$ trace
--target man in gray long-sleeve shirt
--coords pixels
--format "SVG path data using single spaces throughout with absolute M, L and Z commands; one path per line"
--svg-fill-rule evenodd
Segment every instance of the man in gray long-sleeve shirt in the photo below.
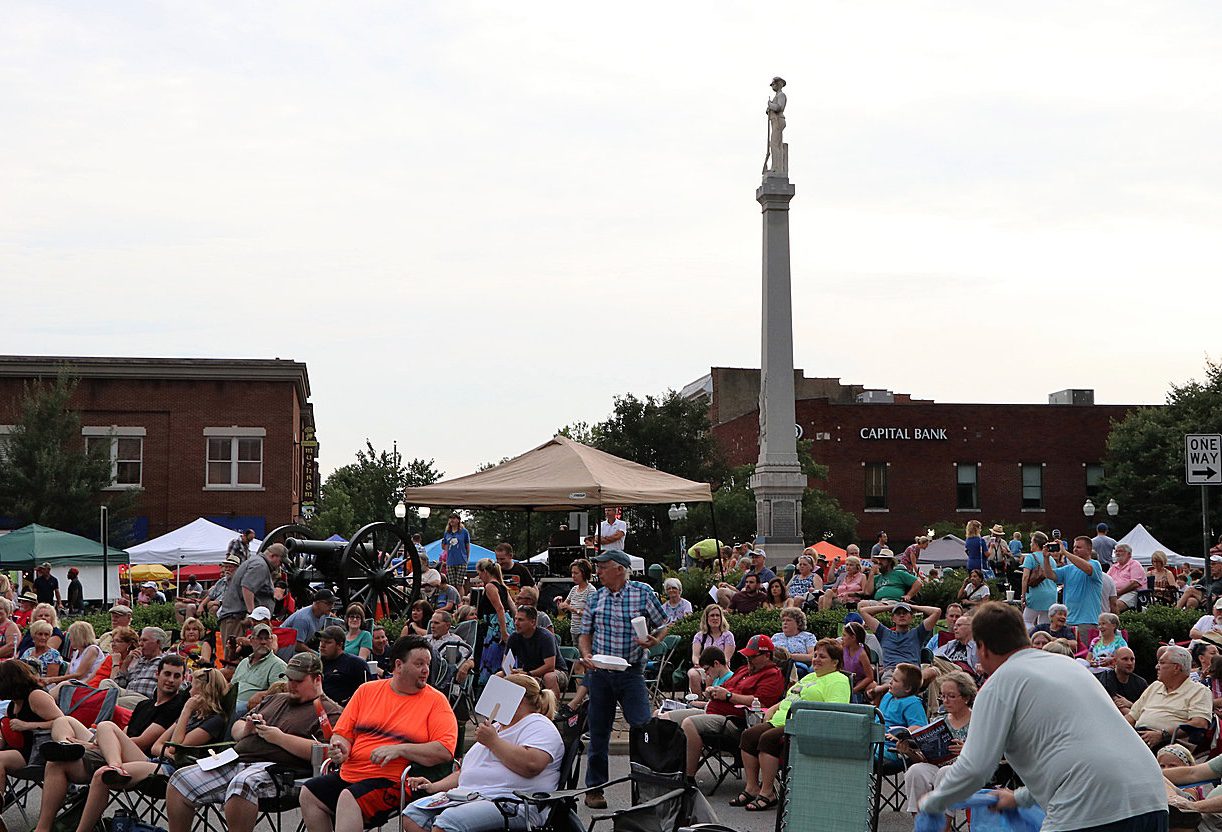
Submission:
M 1003 755 L 1026 785 L 1016 791 L 1000 790 L 998 808 L 1037 804 L 1048 814 L 1042 832 L 1069 832 L 1086 829 L 1120 832 L 1164 832 L 1167 828 L 1167 800 L 1159 767 L 1149 750 L 1121 716 L 1089 671 L 1072 659 L 1030 648 L 1021 614 L 1006 605 L 992 602 L 979 606 L 971 621 L 980 664 L 990 675 L 975 702 L 970 731 L 961 753 L 936 789 L 923 800 L 922 811 L 937 814 L 970 796 L 989 779 Z

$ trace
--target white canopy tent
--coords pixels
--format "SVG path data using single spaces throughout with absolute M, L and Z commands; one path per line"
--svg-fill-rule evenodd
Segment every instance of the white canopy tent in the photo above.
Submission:
M 131 564 L 161 564 L 172 569 L 180 566 L 218 564 L 223 562 L 227 552 L 228 544 L 237 536 L 237 532 L 203 518 L 199 518 L 185 526 L 128 549 Z M 261 541 L 251 541 L 250 548 L 252 552 L 256 551 Z
M 1138 524 L 1127 534 L 1116 543 L 1127 544 L 1132 549 L 1134 558 L 1141 564 L 1148 566 L 1153 552 L 1159 550 L 1164 552 L 1170 565 L 1187 565 L 1195 567 L 1204 567 L 1204 559 L 1180 555 L 1158 541 L 1142 524 Z

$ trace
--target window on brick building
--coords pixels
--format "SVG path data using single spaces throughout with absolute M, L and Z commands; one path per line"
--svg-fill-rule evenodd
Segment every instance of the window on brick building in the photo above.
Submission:
M 82 432 L 85 438 L 87 452 L 93 453 L 97 451 L 110 461 L 111 471 L 111 488 L 137 488 L 142 487 L 144 427 L 83 427 Z
M 979 502 L 978 475 L 978 463 L 956 463 L 956 496 L 957 510 L 976 510 L 980 509 Z
M 1104 473 L 1104 466 L 1101 464 L 1086 464 L 1085 469 L 1086 486 L 1085 491 L 1087 498 L 1097 498 L 1101 493 L 1101 486 Z
M 9 436 L 13 427 L 12 425 L 0 425 L 0 460 L 8 458 L 8 450 Z
M 207 476 L 206 485 L 212 487 L 253 488 L 262 487 L 263 436 L 231 435 L 227 436 L 209 435 L 207 439 Z
M 1022 510 L 1037 510 L 1043 508 L 1042 492 L 1043 488 L 1042 480 L 1043 468 L 1042 464 L 1029 464 L 1025 463 L 1021 465 L 1022 479 Z
M 864 467 L 865 473 L 865 509 L 884 509 L 888 508 L 887 492 L 888 467 L 886 463 L 866 463 Z

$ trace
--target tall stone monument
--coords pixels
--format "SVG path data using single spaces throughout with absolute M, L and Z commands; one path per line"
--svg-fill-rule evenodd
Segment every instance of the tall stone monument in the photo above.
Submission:
M 786 100 L 784 79 L 776 77 L 770 85 L 775 94 L 767 103 L 768 145 L 761 184 L 755 193 L 763 213 L 762 302 L 762 347 L 759 412 L 760 430 L 759 438 L 760 454 L 750 485 L 756 497 L 758 542 L 765 548 L 770 563 L 790 562 L 802 550 L 801 501 L 807 478 L 801 473 L 796 446 L 792 308 L 789 229 L 789 205 L 796 192 L 789 180 L 787 144 L 783 140 Z

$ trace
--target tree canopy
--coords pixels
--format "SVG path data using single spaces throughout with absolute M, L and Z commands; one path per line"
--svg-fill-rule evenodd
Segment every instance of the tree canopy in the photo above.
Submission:
M 80 417 L 69 405 L 78 381 L 66 369 L 51 383 L 37 382 L 26 385 L 19 406 L 19 415 L 0 451 L 0 514 L 18 525 L 34 523 L 95 538 L 98 525 L 98 507 L 104 490 L 112 485 L 112 463 L 108 449 L 101 442 L 89 453 L 82 438 Z M 135 502 L 136 491 L 108 492 L 106 501 L 110 509 L 112 543 L 123 541 L 127 533 L 127 521 Z
M 363 525 L 377 521 L 395 522 L 394 507 L 399 501 L 404 488 L 433 484 L 443 475 L 436 469 L 434 460 L 413 459 L 406 462 L 390 451 L 377 451 L 367 439 L 365 449 L 357 451 L 356 461 L 336 469 L 324 481 L 320 490 L 319 510 L 310 524 L 312 530 L 322 538 L 336 533 L 347 538 Z M 408 507 L 407 527 L 419 531 L 420 523 L 415 507 Z
M 1135 409 L 1113 427 L 1108 439 L 1101 494 L 1117 500 L 1121 508 L 1118 519 L 1122 528 L 1141 522 L 1161 541 L 1182 554 L 1200 556 L 1202 552 L 1200 486 L 1187 486 L 1184 481 L 1184 436 L 1193 433 L 1222 433 L 1222 364 L 1206 361 L 1204 382 L 1190 380 L 1184 384 L 1171 387 L 1164 407 Z M 1207 490 L 1213 517 L 1218 505 L 1217 487 Z

